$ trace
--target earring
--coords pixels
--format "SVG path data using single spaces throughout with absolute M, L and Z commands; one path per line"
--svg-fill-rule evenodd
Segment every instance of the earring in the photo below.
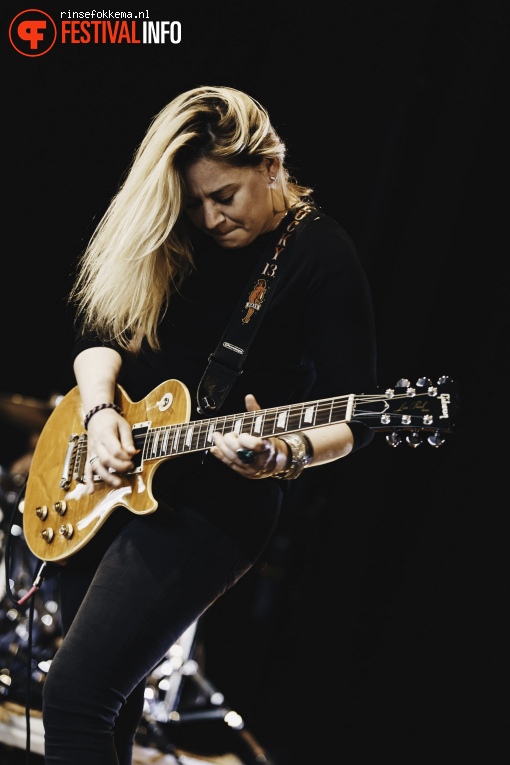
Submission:
M 276 180 L 276 176 L 269 176 L 270 181 L 273 182 Z

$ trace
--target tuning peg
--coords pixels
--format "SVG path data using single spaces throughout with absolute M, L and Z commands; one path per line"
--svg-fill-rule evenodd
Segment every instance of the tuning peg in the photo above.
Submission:
M 422 444 L 422 440 L 419 431 L 414 431 L 407 436 L 406 435 L 406 440 L 409 446 L 413 448 L 416 448 Z
M 386 436 L 386 440 L 389 445 L 394 448 L 398 447 L 401 444 L 402 440 L 398 432 L 394 431 Z
M 437 431 L 432 435 L 428 436 L 427 440 L 430 445 L 436 448 L 438 448 L 444 444 L 445 440 L 445 438 L 441 435 L 439 431 Z
M 405 378 L 400 378 L 397 382 L 395 387 L 404 388 L 409 388 L 411 384 L 409 380 Z
M 432 384 L 430 379 L 425 377 L 422 377 L 418 379 L 415 386 L 421 389 L 428 389 L 430 388 Z

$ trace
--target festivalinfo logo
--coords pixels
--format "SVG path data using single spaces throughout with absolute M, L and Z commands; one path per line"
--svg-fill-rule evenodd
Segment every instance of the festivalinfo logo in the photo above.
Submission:
M 9 27 L 9 37 L 12 47 L 21 55 L 32 58 L 40 57 L 50 52 L 56 44 L 69 46 L 82 45 L 104 45 L 179 44 L 182 39 L 182 24 L 178 21 L 155 21 L 150 19 L 149 10 L 131 11 L 96 10 L 78 11 L 61 11 L 56 14 L 51 15 L 42 10 L 32 8 L 19 12 L 12 20 Z

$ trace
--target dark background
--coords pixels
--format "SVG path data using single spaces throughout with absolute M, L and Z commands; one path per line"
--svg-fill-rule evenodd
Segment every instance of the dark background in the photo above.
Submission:
M 23 8 L 15 3 L 3 13 L 3 249 L 0 276 L 0 394 L 19 394 L 44 401 L 74 385 L 67 358 L 73 334 L 66 302 L 74 265 L 152 118 L 178 92 L 202 84 L 227 84 L 247 91 L 266 106 L 288 149 L 288 164 L 301 181 L 315 187 L 318 204 L 339 220 L 355 240 L 372 288 L 378 332 L 380 386 L 393 386 L 398 379 L 448 375 L 458 382 L 461 403 L 455 429 L 442 448 L 390 448 L 380 433 L 369 448 L 340 463 L 308 472 L 295 486 L 264 562 L 208 613 L 200 626 L 207 677 L 222 691 L 278 765 L 299 765 L 333 757 L 348 762 L 428 763 L 472 757 L 474 761 L 502 762 L 506 652 L 502 650 L 507 609 L 503 518 L 507 507 L 504 414 L 497 405 L 508 377 L 507 175 L 508 107 L 508 4 L 504 2 L 358 2 L 302 4 L 220 3 L 201 8 L 183 4 L 149 8 L 152 19 L 182 21 L 183 41 L 178 45 L 58 46 L 41 59 L 25 59 L 5 42 L 10 19 Z M 26 429 L 0 420 L 0 466 L 6 468 L 24 450 Z

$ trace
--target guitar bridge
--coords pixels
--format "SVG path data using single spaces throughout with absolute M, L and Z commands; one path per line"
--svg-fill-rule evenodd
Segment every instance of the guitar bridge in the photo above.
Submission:
M 76 457 L 77 451 L 76 447 L 80 438 L 76 433 L 70 435 L 64 463 L 60 484 L 60 488 L 67 490 L 71 487 L 71 477 L 73 473 L 76 461 Z

